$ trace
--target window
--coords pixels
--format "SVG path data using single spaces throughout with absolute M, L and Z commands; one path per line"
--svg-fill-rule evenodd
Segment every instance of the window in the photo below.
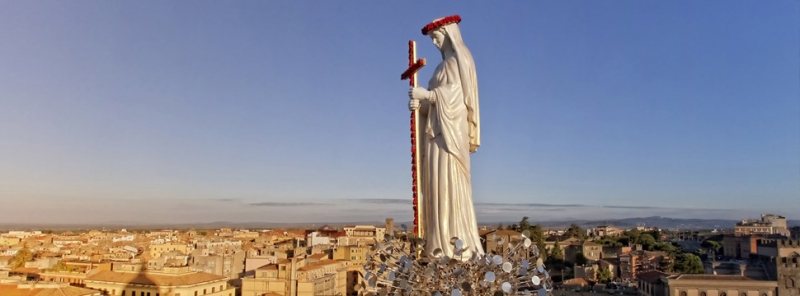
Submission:
M 721 292 L 720 291 L 719 296 L 727 296 L 727 293 L 725 292 Z
M 785 282 L 785 286 L 788 288 L 794 287 L 795 284 L 792 278 L 786 277 Z
M 136 296 L 136 292 L 134 291 L 132 291 L 131 295 L 134 296 Z
M 707 294 L 704 290 L 703 292 L 700 292 L 699 295 L 702 296 L 707 296 Z
M 207 294 L 207 292 L 205 288 L 203 291 L 203 295 Z M 706 295 L 702 295 L 700 296 L 704 296 Z
M 114 289 L 112 289 L 112 294 L 110 295 L 116 295 L 116 290 Z
M 681 291 L 680 294 L 680 296 L 687 296 L 687 292 L 683 291 Z
M 214 293 L 216 288 L 214 287 L 212 287 L 212 291 L 210 292 Z

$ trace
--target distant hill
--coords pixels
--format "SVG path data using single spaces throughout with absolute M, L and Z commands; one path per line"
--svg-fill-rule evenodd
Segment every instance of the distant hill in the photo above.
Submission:
M 309 223 L 281 223 L 259 222 L 230 222 L 222 221 L 198 223 L 144 223 L 116 221 L 107 223 L 63 224 L 24 224 L 0 223 L 0 230 L 54 230 L 99 229 L 103 228 L 110 229 L 127 229 L 131 230 L 152 229 L 216 229 L 224 227 L 253 229 L 288 228 L 300 228 L 321 227 L 326 224 L 336 228 L 347 225 L 383 225 L 385 221 L 361 221 L 330 223 L 325 222 Z M 685 219 L 653 216 L 649 217 L 628 218 L 605 220 L 579 220 L 540 221 L 530 220 L 532 224 L 539 224 L 546 228 L 567 228 L 573 223 L 585 228 L 606 225 L 622 228 L 631 228 L 641 225 L 666 229 L 730 229 L 740 220 L 712 219 Z M 788 227 L 800 226 L 800 220 L 787 220 Z M 398 227 L 402 224 L 411 225 L 411 222 L 394 221 Z M 511 225 L 520 221 L 514 221 L 500 222 L 504 225 Z M 498 225 L 498 221 L 493 223 L 479 223 L 492 227 Z
M 546 228 L 565 228 L 574 223 L 584 228 L 606 225 L 622 228 L 633 228 L 642 225 L 648 227 L 656 227 L 662 229 L 732 229 L 739 220 L 715 219 L 689 219 L 673 218 L 657 216 L 643 217 L 602 220 L 572 220 L 550 221 L 531 221 L 532 224 L 539 224 Z M 787 220 L 788 227 L 800 226 L 800 220 Z M 518 221 L 512 221 L 502 224 L 507 225 L 520 222 Z

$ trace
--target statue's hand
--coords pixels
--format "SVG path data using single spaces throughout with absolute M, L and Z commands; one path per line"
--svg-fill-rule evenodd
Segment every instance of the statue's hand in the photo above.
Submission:
M 414 111 L 418 109 L 420 106 L 420 101 L 412 98 L 409 102 L 409 109 L 410 111 Z
M 414 87 L 409 90 L 409 97 L 413 100 L 427 100 L 431 97 L 431 92 L 424 88 L 420 87 Z

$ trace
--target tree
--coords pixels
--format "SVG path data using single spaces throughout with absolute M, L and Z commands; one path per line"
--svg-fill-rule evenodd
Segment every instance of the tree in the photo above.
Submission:
M 584 230 L 578 225 L 573 223 L 569 228 L 566 233 L 566 236 L 571 237 L 582 239 L 586 237 L 586 234 Z
M 663 251 L 668 253 L 672 256 L 677 254 L 679 250 L 676 246 L 671 243 L 667 242 L 661 243 L 663 242 L 659 242 L 654 245 L 653 250 L 658 251 Z
M 641 232 L 637 229 L 632 229 L 623 232 L 623 235 L 628 238 L 628 242 L 629 246 L 633 244 L 636 244 L 639 239 L 640 235 L 641 237 Z
M 563 261 L 564 259 L 564 255 L 563 250 L 560 246 L 559 242 L 556 240 L 553 247 L 550 251 L 550 255 L 549 258 L 553 261 Z
M 701 246 L 705 248 L 712 249 L 716 252 L 719 251 L 719 250 L 722 246 L 719 242 L 711 240 L 706 240 L 702 242 Z
M 536 242 L 543 242 L 546 240 L 546 236 L 545 236 L 543 227 L 539 224 L 534 225 L 528 230 L 530 230 L 531 236 L 531 240 L 535 241 Z
M 53 267 L 49 269 L 50 271 L 59 272 L 74 272 L 79 270 L 79 268 L 78 267 L 74 267 L 68 266 L 62 261 L 58 261 Z
M 646 233 L 649 234 L 654 238 L 656 242 L 660 242 L 661 240 L 661 232 L 659 229 L 655 229 Z
M 614 247 L 622 247 L 623 245 L 620 241 L 619 243 L 619 238 L 615 237 L 606 237 L 595 240 L 595 242 L 601 244 L 605 246 Z
M 25 263 L 31 261 L 33 258 L 33 253 L 26 247 L 28 246 L 23 246 L 23 248 L 18 251 L 15 255 L 11 264 L 11 268 L 14 269 L 12 268 L 24 267 Z
M 679 273 L 692 274 L 704 274 L 705 272 L 701 259 L 697 255 L 689 253 L 678 254 L 673 267 L 674 271 Z
M 613 280 L 614 276 L 609 268 L 599 268 L 596 272 L 596 277 L 598 282 L 603 283 L 607 283 Z
M 669 258 L 662 258 L 659 265 L 658 270 L 662 271 L 663 272 L 669 273 L 673 272 L 674 258 L 671 254 Z
M 649 233 L 645 233 L 638 237 L 637 244 L 641 244 L 644 249 L 649 250 L 653 250 L 654 247 L 656 242 L 654 237 Z
M 537 247 L 539 250 L 540 255 L 539 255 L 542 259 L 543 260 L 548 260 L 549 257 L 547 253 L 546 245 L 544 241 L 538 241 L 540 242 L 536 242 Z
M 497 230 L 503 230 L 505 229 L 502 223 L 499 223 L 498 227 L 497 225 Z
M 584 254 L 582 252 L 578 252 L 576 255 L 576 258 L 574 264 L 583 266 L 587 264 L 588 261 Z
M 529 217 L 526 216 L 522 218 L 522 219 L 519 223 L 519 231 L 521 232 L 527 230 L 529 230 L 530 231 L 532 227 L 528 220 L 529 220 Z

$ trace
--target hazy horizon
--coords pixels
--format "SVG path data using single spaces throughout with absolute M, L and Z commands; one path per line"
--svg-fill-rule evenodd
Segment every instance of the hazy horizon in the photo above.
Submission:
M 480 96 L 482 145 L 472 157 L 472 184 L 479 221 L 526 216 L 560 220 L 654 216 L 743 219 L 769 212 L 800 220 L 800 30 L 800 1 L 625 1 L 519 2 L 501 5 L 491 2 L 429 2 L 420 7 L 405 2 L 157 1 L 115 2 L 0 1 L 0 38 L 0 172 L 0 223 L 19 222 L 155 221 L 161 223 L 216 221 L 333 221 L 411 217 L 407 84 L 398 79 L 407 64 L 407 40 L 418 41 L 418 54 L 434 66 L 441 56 L 419 29 L 435 18 L 460 13 L 463 38 L 475 58 Z M 423 68 L 420 79 L 425 86 L 435 66 Z

